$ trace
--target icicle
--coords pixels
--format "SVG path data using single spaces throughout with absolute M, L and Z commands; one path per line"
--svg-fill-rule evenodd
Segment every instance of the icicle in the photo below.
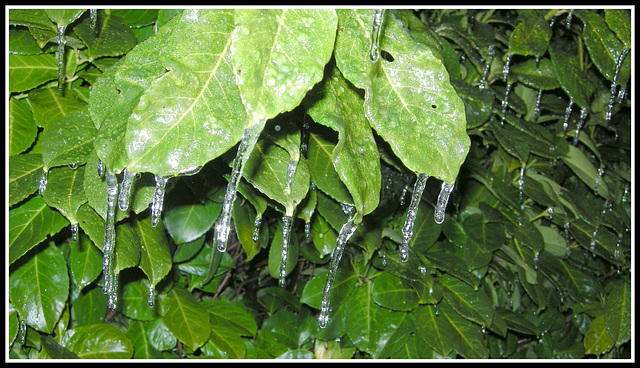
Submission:
M 282 217 L 283 226 L 282 231 L 282 245 L 281 260 L 279 274 L 279 283 L 280 287 L 285 287 L 286 265 L 288 260 L 289 248 L 289 243 L 291 234 L 291 230 L 294 222 L 292 217 L 286 215 Z
M 237 187 L 241 178 L 243 169 L 256 143 L 264 125 L 264 121 L 244 130 L 242 138 L 238 148 L 237 154 L 233 162 L 231 175 L 225 196 L 221 212 L 215 226 L 215 241 L 218 251 L 225 252 L 227 247 L 227 242 L 230 230 L 231 212 L 237 193 Z
M 525 207 L 524 196 L 524 177 L 526 168 L 526 164 L 523 163 L 521 167 L 519 181 L 518 179 L 519 189 L 519 195 L 521 211 L 524 211 Z M 521 212 L 518 216 L 519 225 L 521 226 L 522 224 L 522 216 Z
M 574 9 L 571 9 L 568 14 L 565 25 L 567 29 L 570 29 L 572 20 L 573 12 L 574 14 Z
M 487 87 L 487 81 L 491 66 L 492 63 L 495 55 L 495 50 L 493 46 L 489 44 L 488 51 L 489 55 L 489 59 L 486 62 L 484 70 L 482 76 L 481 82 L 479 86 L 480 89 L 483 90 Z
M 541 103 L 543 91 L 543 89 L 539 89 L 538 91 L 536 103 L 534 109 L 534 113 L 533 120 L 534 122 L 537 121 L 540 115 L 541 109 Z
M 20 319 L 18 323 L 18 333 L 20 345 L 24 345 L 26 341 L 26 337 L 27 329 L 26 320 L 22 319 Z
M 619 260 L 621 255 L 621 247 L 623 239 L 623 237 L 622 235 L 618 235 L 618 239 L 616 245 L 616 247 L 614 251 L 614 258 L 617 260 Z
M 563 227 L 564 227 L 564 237 L 566 241 L 567 247 L 568 248 L 571 242 L 572 238 L 569 229 L 570 231 L 570 223 L 568 222 L 566 222 Z
M 380 56 L 380 46 L 379 48 L 380 41 L 380 37 L 382 28 L 383 20 L 385 9 L 376 9 L 373 18 L 373 22 L 371 34 L 371 41 L 369 53 L 370 59 L 373 62 L 377 62 Z
M 596 178 L 595 184 L 594 187 L 594 192 L 597 196 L 599 189 L 599 184 L 602 179 L 603 176 L 605 171 L 604 167 L 600 167 L 598 170 L 598 175 Z
M 565 115 L 564 119 L 563 130 L 566 132 L 569 126 L 569 120 L 574 102 L 571 98 L 569 104 L 567 107 L 565 111 Z
M 437 318 L 439 315 L 439 313 L 438 304 L 434 304 L 434 313 Z
M 300 151 L 301 155 L 305 157 L 306 157 L 308 149 L 309 131 L 310 128 L 309 123 L 306 118 L 306 113 L 303 118 L 303 123 L 301 132 Z
M 621 86 L 619 92 L 618 91 L 617 101 L 618 103 L 622 103 L 626 97 L 627 93 L 627 89 L 625 86 Z
M 414 187 L 410 205 L 408 211 L 402 231 L 403 241 L 400 250 L 400 256 L 402 261 L 404 262 L 408 259 L 409 243 L 413 235 L 413 227 L 417 214 L 420 201 L 429 176 L 420 172 L 417 177 Z
M 550 221 L 551 220 L 553 219 L 553 216 L 555 212 L 553 207 L 548 207 L 548 210 L 547 210 Z
M 510 69 L 510 65 L 513 54 L 507 54 L 504 66 L 503 67 L 503 81 L 506 82 L 507 82 L 508 76 Z
M 513 84 L 509 83 L 506 88 L 505 93 L 504 100 L 502 101 L 501 122 L 501 126 L 503 126 L 506 118 L 506 116 L 508 105 L 508 101 Z
M 261 215 L 257 215 L 254 220 L 253 231 L 252 240 L 253 242 L 257 242 L 259 240 L 259 236 L 260 228 L 262 222 L 262 218 Z
M 90 9 L 90 25 L 94 32 L 98 29 L 96 29 L 97 21 L 97 16 L 98 14 L 97 9 Z
M 534 269 L 538 269 L 539 258 L 540 252 L 536 251 L 534 255 Z
M 39 185 L 38 194 L 42 195 L 46 188 L 48 180 L 48 171 L 44 170 L 43 171 L 39 180 Z
M 291 184 L 293 183 L 295 174 L 297 168 L 298 162 L 297 160 L 290 160 L 288 165 L 287 168 L 287 178 L 285 186 L 285 193 L 289 195 L 291 188 Z
M 579 135 L 583 125 L 587 117 L 588 113 L 588 108 L 584 107 L 585 108 L 581 108 L 580 114 L 580 118 L 577 125 L 574 138 L 573 141 L 573 145 L 576 146 L 579 140 Z
M 352 213 L 349 220 L 343 225 L 340 231 L 336 242 L 336 246 L 332 252 L 329 271 L 323 292 L 320 314 L 318 318 L 319 328 L 326 328 L 329 319 L 330 305 L 330 296 L 332 287 L 337 271 L 338 266 L 341 259 L 344 248 L 349 239 L 357 229 L 357 224 L 352 223 L 355 216 L 355 211 L 351 211 Z
M 450 195 L 454 188 L 454 184 L 450 184 L 443 182 L 441 187 L 441 191 L 440 191 L 435 209 L 434 217 L 436 224 L 443 224 L 445 217 L 445 212 Z
M 72 235 L 72 241 L 77 243 L 78 237 L 79 224 L 76 222 L 71 222 L 70 227 L 70 228 Z
M 102 178 L 104 174 L 105 168 L 104 164 L 100 159 L 97 164 L 97 172 L 99 177 Z
M 628 201 L 629 190 L 630 188 L 628 184 L 627 184 L 624 189 L 624 192 L 621 200 L 622 202 L 623 203 L 627 203 Z
M 58 74 L 58 89 L 62 89 L 62 86 L 65 72 L 64 67 L 65 69 L 64 54 L 65 50 L 66 42 L 65 34 L 66 26 L 58 27 L 57 39 L 58 47 L 57 52 Z
M 125 168 L 123 171 L 123 177 L 121 185 L 121 188 L 118 199 L 118 206 L 121 211 L 127 211 L 129 206 L 131 190 L 136 177 L 135 173 L 129 171 Z
M 103 244 L 103 259 L 104 291 L 108 296 L 108 307 L 115 310 L 117 302 L 117 294 L 118 276 L 115 270 L 115 251 L 116 241 L 115 222 L 116 202 L 118 194 L 118 183 L 116 175 L 108 170 L 105 171 L 107 186 L 107 213 L 105 223 L 105 228 Z
M 151 223 L 153 227 L 157 226 L 160 219 L 163 206 L 163 202 L 165 193 L 165 187 L 167 182 L 167 178 L 159 175 L 155 175 L 155 180 L 156 184 L 152 202 L 151 211 Z
M 400 206 L 404 206 L 405 202 L 405 198 L 406 194 L 407 193 L 409 189 L 409 185 L 405 185 L 403 189 L 402 193 L 400 197 Z
M 154 305 L 155 301 L 155 287 L 154 285 L 150 285 L 148 291 L 148 305 L 151 309 Z
M 627 53 L 629 52 L 629 48 L 624 48 L 620 53 L 616 60 L 616 64 L 615 73 L 611 84 L 610 91 L 610 98 L 605 117 L 606 121 L 610 121 L 612 117 L 612 111 L 615 98 L 616 90 L 618 85 L 617 81 L 622 65 Z
M 306 220 L 304 228 L 305 238 L 310 238 L 311 234 L 311 224 L 308 220 L 307 222 Z

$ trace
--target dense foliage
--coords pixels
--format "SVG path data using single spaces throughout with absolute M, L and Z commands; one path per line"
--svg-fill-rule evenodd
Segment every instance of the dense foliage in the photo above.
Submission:
M 631 354 L 631 53 L 631 12 L 627 9 L 416 10 L 332 9 L 45 10 L 8 9 L 9 67 L 8 125 L 9 183 L 8 286 L 9 358 L 177 359 L 320 358 L 629 358 Z

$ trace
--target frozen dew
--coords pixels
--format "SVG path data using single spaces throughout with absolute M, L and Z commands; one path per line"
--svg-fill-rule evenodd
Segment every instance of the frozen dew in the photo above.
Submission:
M 369 52 L 370 60 L 373 62 L 377 62 L 380 56 L 380 39 L 385 9 L 376 9 L 373 17 L 373 21 L 371 35 L 371 42 Z
M 485 63 L 485 67 L 482 75 L 481 82 L 479 86 L 480 89 L 483 90 L 487 87 L 487 81 L 488 77 L 495 54 L 495 50 L 493 46 L 494 45 L 489 45 L 488 48 L 488 52 L 489 56 Z
M 454 188 L 454 184 L 449 184 L 443 181 L 441 188 L 438 198 L 435 210 L 434 217 L 436 223 L 441 225 L 444 221 L 445 217 L 445 211 L 448 203 L 449 197 Z
M 94 32 L 98 29 L 96 27 L 97 23 L 97 17 L 98 13 L 97 9 L 91 9 L 89 10 L 90 16 L 90 25 Z
M 624 192 L 621 201 L 622 203 L 626 203 L 628 202 L 629 192 L 630 188 L 628 184 L 627 184 L 624 189 Z
M 66 26 L 59 26 L 57 32 L 57 45 L 58 43 L 57 52 L 58 74 L 58 89 L 62 89 L 62 87 L 65 71 L 64 69 L 65 65 L 64 55 L 66 43 L 65 30 L 66 32 Z
M 72 241 L 77 243 L 78 237 L 79 224 L 76 222 L 71 222 L 70 227 L 71 232 L 72 236 Z
M 215 225 L 215 241 L 218 251 L 222 252 L 226 252 L 228 238 L 230 230 L 231 212 L 237 193 L 237 187 L 241 178 L 243 169 L 257 141 L 265 122 L 262 122 L 245 129 L 235 158 L 232 165 L 232 171 L 224 198 L 222 209 L 218 220 Z
M 568 29 L 570 29 L 572 21 L 573 13 L 574 13 L 574 9 L 571 9 L 568 14 L 565 23 L 565 27 Z
M 417 214 L 420 201 L 429 176 L 420 172 L 417 177 L 414 187 L 411 200 L 404 225 L 402 229 L 403 241 L 400 250 L 400 256 L 402 261 L 404 262 L 408 259 L 409 243 L 413 236 L 413 230 L 414 224 Z
M 308 221 L 306 221 L 304 226 L 304 230 L 305 238 L 310 238 L 311 234 L 311 223 Z
M 320 314 L 318 318 L 319 327 L 323 329 L 326 327 L 329 320 L 331 290 L 335 279 L 339 263 L 341 259 L 344 248 L 349 239 L 357 229 L 357 225 L 353 221 L 356 213 L 353 206 L 352 208 L 350 218 L 342 227 L 337 238 L 336 245 L 331 255 L 330 266 L 323 292 Z
M 259 234 L 262 221 L 262 219 L 261 215 L 257 215 L 254 220 L 253 231 L 252 240 L 254 243 L 259 241 Z
M 551 220 L 553 219 L 553 216 L 555 212 L 553 207 L 548 207 L 548 210 L 547 210 L 550 221 Z
M 403 189 L 402 193 L 400 197 L 400 206 L 404 206 L 405 202 L 405 198 L 406 194 L 407 193 L 409 189 L 409 185 L 405 185 Z
M 537 95 L 536 103 L 534 108 L 534 112 L 533 121 L 537 121 L 540 115 L 541 109 L 541 102 L 543 93 L 543 89 L 539 89 Z
M 121 211 L 127 211 L 129 207 L 130 198 L 131 194 L 131 190 L 136 177 L 136 173 L 131 172 L 124 168 L 123 171 L 123 177 L 121 185 L 121 188 L 118 199 L 118 206 Z
M 116 240 L 115 221 L 116 203 L 119 189 L 116 175 L 112 172 L 106 169 L 105 173 L 107 186 L 107 210 L 103 243 L 103 266 L 104 282 L 103 289 L 104 293 L 108 295 L 108 307 L 115 310 L 117 302 L 118 275 L 115 269 L 115 252 Z
M 42 195 L 46 189 L 47 184 L 48 180 L 48 171 L 44 170 L 43 171 L 39 180 L 39 185 L 38 194 Z
M 605 171 L 604 167 L 600 167 L 598 170 L 598 174 L 595 181 L 594 187 L 593 189 L 595 194 L 597 195 L 599 190 L 599 185 L 603 177 Z
M 283 224 L 282 231 L 282 243 L 281 260 L 279 272 L 279 284 L 281 287 L 285 287 L 286 265 L 288 260 L 289 250 L 289 245 L 291 234 L 291 230 L 293 225 L 294 219 L 290 216 L 283 216 L 282 219 Z
M 154 305 L 155 301 L 155 287 L 154 285 L 150 285 L 148 291 L 148 305 L 151 309 Z
M 501 109 L 502 107 L 501 114 L 501 126 L 503 126 L 506 118 L 506 115 L 508 107 L 508 101 L 513 85 L 512 83 L 508 83 L 506 87 L 505 92 L 504 99 L 502 102 Z
M 605 115 L 605 120 L 610 121 L 612 117 L 612 112 L 616 94 L 616 90 L 618 86 L 617 82 L 622 65 L 626 56 L 629 51 L 628 47 L 621 50 L 616 61 L 616 66 L 614 75 L 613 80 L 611 84 L 610 91 L 610 97 L 609 101 Z
M 301 133 L 300 149 L 300 153 L 305 157 L 306 157 L 308 149 L 309 132 L 310 126 L 310 125 L 306 118 L 306 114 L 305 114 L 303 119 L 303 123 Z
M 507 54 L 506 56 L 505 63 L 503 67 L 503 81 L 506 82 L 507 82 L 508 78 L 508 75 L 510 71 L 510 65 L 512 58 L 513 54 Z
M 159 175 L 155 175 L 155 180 L 156 184 L 151 207 L 151 223 L 153 227 L 157 226 L 160 219 L 163 206 L 165 191 L 166 184 L 168 179 L 165 177 Z
M 569 126 L 569 119 L 572 112 L 572 110 L 574 103 L 573 99 L 570 99 L 569 103 L 566 109 L 565 110 L 565 114 L 563 126 L 563 130 L 566 132 Z
M 573 140 L 573 144 L 574 146 L 578 144 L 580 132 L 585 121 L 588 115 L 588 108 L 586 107 L 582 107 L 580 113 L 580 117 L 578 123 L 576 127 L 575 135 Z

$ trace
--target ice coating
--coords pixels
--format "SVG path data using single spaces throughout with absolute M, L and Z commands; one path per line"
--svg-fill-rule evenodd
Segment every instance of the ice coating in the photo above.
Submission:
M 281 260 L 279 272 L 279 284 L 282 288 L 285 286 L 286 264 L 288 260 L 289 250 L 289 245 L 292 227 L 294 222 L 292 216 L 283 216 L 282 219 L 283 224 L 282 231 L 282 245 Z
M 443 181 L 441 188 L 438 198 L 435 210 L 434 217 L 436 223 L 441 224 L 444 222 L 445 216 L 445 211 L 448 203 L 449 197 L 454 188 L 455 184 L 449 184 Z
M 115 249 L 116 243 L 115 220 L 116 203 L 118 194 L 118 183 L 116 175 L 109 170 L 105 170 L 105 174 L 107 185 L 107 211 L 105 223 L 105 228 L 103 244 L 103 271 L 104 277 L 103 292 L 108 295 L 108 307 L 115 310 L 117 302 L 118 276 L 115 269 Z
M 373 62 L 377 62 L 380 56 L 380 37 L 382 28 L 385 9 L 376 9 L 373 17 L 373 21 L 371 35 L 371 41 L 369 53 L 370 59 Z
M 405 262 L 408 258 L 409 243 L 413 235 L 413 227 L 417 214 L 420 201 L 429 176 L 420 172 L 415 183 L 408 212 L 402 229 L 403 241 L 400 250 L 400 256 L 402 261 Z
M 136 173 L 131 172 L 124 168 L 123 171 L 123 177 L 121 185 L 121 188 L 118 199 L 118 206 L 121 211 L 127 211 L 129 207 L 130 198 L 131 192 L 132 187 L 136 177 Z
M 151 223 L 153 227 L 157 226 L 160 219 L 163 206 L 164 197 L 165 193 L 165 189 L 167 181 L 167 178 L 159 175 L 155 175 L 155 180 L 156 184 L 151 207 Z

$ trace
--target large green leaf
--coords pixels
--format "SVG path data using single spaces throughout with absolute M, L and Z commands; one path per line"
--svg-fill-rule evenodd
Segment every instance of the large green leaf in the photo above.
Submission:
M 42 154 L 23 154 L 19 155 L 9 156 L 8 162 L 9 166 L 8 173 L 9 207 L 19 202 L 35 192 L 39 186 L 39 180 L 43 174 Z
M 21 257 L 28 251 L 51 235 L 55 234 L 68 224 L 63 216 L 49 207 L 41 196 L 35 196 L 19 206 L 9 211 L 9 249 L 8 253 L 9 257 L 9 264 L 11 264 Z
M 454 183 L 461 165 L 467 154 L 470 142 L 466 132 L 465 108 L 449 81 L 449 76 L 441 60 L 425 45 L 414 40 L 393 17 L 388 16 L 384 23 L 380 46 L 394 61 L 389 61 L 382 57 L 372 64 L 369 56 L 370 36 L 373 20 L 373 10 L 339 10 L 339 31 L 336 40 L 336 62 L 343 75 L 356 86 L 365 90 L 365 111 L 371 125 L 390 146 L 407 168 L 415 172 L 427 174 L 449 183 Z
M 490 326 L 492 322 L 494 311 L 490 300 L 483 291 L 475 290 L 467 284 L 452 276 L 444 275 L 438 279 L 444 285 L 444 297 L 454 310 L 467 319 L 481 325 Z
M 50 171 L 48 178 L 49 181 L 46 189 L 42 195 L 49 206 L 55 208 L 59 211 L 73 224 L 78 224 L 76 213 L 79 207 L 87 201 L 83 187 L 83 183 L 85 166 L 81 166 L 74 169 L 66 167 L 55 168 Z
M 114 15 L 113 12 L 100 12 L 100 18 L 99 29 L 92 27 L 90 18 L 86 18 L 74 27 L 73 31 L 87 46 L 87 55 L 90 61 L 92 61 L 100 57 L 119 56 L 124 54 L 136 45 L 136 40 L 135 36 L 131 28 L 124 23 L 122 19 Z
M 322 79 L 324 68 L 332 54 L 337 24 L 337 18 L 334 10 L 326 9 L 239 9 L 234 12 L 237 28 L 234 32 L 231 57 L 238 87 L 247 110 L 248 118 L 245 128 L 275 117 L 282 112 L 289 111 L 298 106 L 307 92 Z
M 162 319 L 172 333 L 187 346 L 194 350 L 203 345 L 208 339 L 211 333 L 211 327 L 207 310 L 185 289 L 173 288 L 166 296 L 166 311 Z
M 447 332 L 451 335 L 456 352 L 468 359 L 484 359 L 488 358 L 488 349 L 482 344 L 482 334 L 481 330 L 477 325 L 470 322 L 465 319 L 460 315 L 447 303 L 442 303 L 440 308 L 441 318 L 448 320 L 452 328 Z
M 606 298 L 604 307 L 605 309 L 604 317 L 608 332 L 610 333 L 615 342 L 618 346 L 630 340 L 631 338 L 631 304 L 632 299 L 631 294 L 631 287 L 630 283 L 620 280 L 615 280 L 609 287 L 609 292 Z
M 85 163 L 93 149 L 93 140 L 96 134 L 96 130 L 89 114 L 88 108 L 85 106 L 72 112 L 67 116 L 54 122 L 46 129 L 42 138 L 42 145 L 43 160 L 45 165 L 44 169 L 47 170 L 52 167 L 72 164 L 76 165 Z
M 541 13 L 530 10 L 519 11 L 520 22 L 511 33 L 509 37 L 509 53 L 528 56 L 541 56 L 545 54 L 552 34 L 551 28 L 548 22 Z
M 40 331 L 48 334 L 52 333 L 54 328 L 62 314 L 69 292 L 69 280 L 66 262 L 63 253 L 53 244 L 39 246 L 25 261 L 17 264 L 16 268 L 11 271 L 9 278 L 9 297 L 12 304 L 18 312 L 20 318 L 30 326 Z
M 57 78 L 57 62 L 54 56 L 50 54 L 32 55 L 19 55 L 9 54 L 9 92 L 20 92 L 29 90 L 47 82 Z
M 10 97 L 9 102 L 9 112 L 8 127 L 7 131 L 9 147 L 8 151 L 9 155 L 15 155 L 21 153 L 30 147 L 36 139 L 37 133 L 37 128 L 29 105 L 26 100 L 19 100 L 13 97 Z
M 63 346 L 69 350 L 77 354 L 80 359 L 128 359 L 132 357 L 134 353 L 134 347 L 130 339 L 114 325 L 100 323 L 96 324 L 77 327 L 66 331 L 62 341 Z
M 582 108 L 589 108 L 593 93 L 596 88 L 592 75 L 588 74 L 581 68 L 581 64 L 577 56 L 570 53 L 556 44 L 552 43 L 549 48 L 552 64 L 559 83 L 562 88 L 575 103 Z
M 361 217 L 373 211 L 378 205 L 380 196 L 381 176 L 379 153 L 370 127 L 366 119 L 364 111 L 364 100 L 343 77 L 335 66 L 324 84 L 324 89 L 318 92 L 318 100 L 308 111 L 309 115 L 318 123 L 329 126 L 338 132 L 338 143 L 332 152 L 332 158 L 335 169 L 341 180 L 347 187 L 353 199 L 357 212 L 356 223 L 361 222 Z
M 102 270 L 102 264 L 103 258 L 101 252 L 93 244 L 88 237 L 79 235 L 77 241 L 70 244 L 69 259 L 68 263 L 71 275 L 76 284 L 82 289 L 97 279 Z
M 414 308 L 418 305 L 418 300 L 417 295 L 411 287 L 405 286 L 401 279 L 387 272 L 382 272 L 377 276 L 373 282 L 371 296 L 376 304 L 392 310 L 403 311 L 408 311 Z
M 454 349 L 454 337 L 450 332 L 452 327 L 448 319 L 440 318 L 439 311 L 433 305 L 420 306 L 411 312 L 415 322 L 417 332 L 425 343 L 433 349 L 437 351 L 441 356 L 446 356 Z
M 170 272 L 172 265 L 171 255 L 169 251 L 169 244 L 164 229 L 160 226 L 153 227 L 149 219 L 142 220 L 134 220 L 134 227 L 140 241 L 141 251 L 139 268 L 147 275 L 152 288 L 154 287 Z
M 176 244 L 191 242 L 205 234 L 213 225 L 219 214 L 221 209 L 221 204 L 207 200 L 206 199 L 204 203 L 189 203 L 171 208 L 165 212 L 163 222 L 167 230 Z
M 162 355 L 151 343 L 149 338 L 147 336 L 150 330 L 149 323 L 140 321 L 132 320 L 129 328 L 126 333 L 128 338 L 130 339 L 134 349 L 133 359 L 161 359 Z

